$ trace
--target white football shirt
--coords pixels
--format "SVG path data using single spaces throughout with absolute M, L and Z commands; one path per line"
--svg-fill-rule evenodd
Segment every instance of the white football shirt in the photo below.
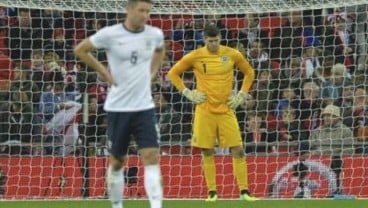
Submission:
M 140 32 L 132 32 L 126 29 L 122 23 L 106 27 L 100 30 L 89 38 L 95 48 L 105 49 L 110 71 L 117 86 L 112 86 L 109 90 L 104 106 L 105 111 L 122 112 L 140 111 L 154 108 L 154 104 L 151 93 L 151 65 L 152 57 L 156 49 L 163 46 L 164 38 L 163 32 L 158 28 L 149 25 L 145 25 L 144 29 Z

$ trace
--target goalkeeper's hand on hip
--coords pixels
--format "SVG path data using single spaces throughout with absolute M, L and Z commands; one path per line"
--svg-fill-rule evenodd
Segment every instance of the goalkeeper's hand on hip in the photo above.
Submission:
M 230 108 L 234 110 L 244 103 L 247 98 L 247 97 L 251 96 L 249 94 L 241 91 L 239 91 L 237 95 L 233 96 L 232 96 L 229 98 L 227 103 Z
M 191 101 L 196 104 L 200 104 L 204 102 L 205 102 L 205 101 L 207 97 L 205 93 L 195 90 L 190 90 L 186 88 L 182 91 L 182 93 L 185 97 Z

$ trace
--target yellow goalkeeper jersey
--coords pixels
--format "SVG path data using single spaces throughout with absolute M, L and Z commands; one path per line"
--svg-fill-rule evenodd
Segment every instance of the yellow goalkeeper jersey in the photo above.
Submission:
M 222 46 L 221 45 L 217 53 L 210 53 L 205 45 L 204 47 L 194 50 L 187 54 L 173 66 L 169 72 L 169 77 L 174 86 L 180 91 L 186 88 L 180 76 L 184 71 L 192 69 L 194 72 L 196 80 L 196 90 L 203 92 L 208 96 L 206 102 L 197 106 L 197 107 L 212 113 L 227 113 L 230 109 L 227 105 L 227 99 L 231 96 L 234 82 L 234 70 L 236 67 L 243 72 L 244 78 L 241 90 L 247 93 L 253 82 L 254 78 L 254 70 L 249 63 L 239 51 L 230 47 Z

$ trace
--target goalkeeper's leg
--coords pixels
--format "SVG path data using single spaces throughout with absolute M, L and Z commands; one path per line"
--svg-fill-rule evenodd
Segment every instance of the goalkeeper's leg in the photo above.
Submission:
M 214 155 L 214 150 L 212 149 L 202 149 L 203 169 L 206 182 L 209 193 L 208 197 L 206 200 L 206 201 L 213 202 L 217 200 L 218 196 L 217 197 L 216 182 L 216 169 Z
M 124 180 L 122 171 L 122 167 L 124 163 L 125 158 L 122 156 L 123 157 L 118 157 L 110 156 L 110 161 L 108 169 L 107 174 L 108 197 L 112 204 L 112 208 L 122 208 L 122 197 L 124 185 Z
M 236 177 L 241 196 L 239 197 L 243 200 L 250 201 L 254 201 L 258 200 L 257 198 L 253 197 L 249 191 L 248 186 L 248 175 L 247 166 L 246 162 L 243 148 L 241 146 L 231 147 L 233 170 Z

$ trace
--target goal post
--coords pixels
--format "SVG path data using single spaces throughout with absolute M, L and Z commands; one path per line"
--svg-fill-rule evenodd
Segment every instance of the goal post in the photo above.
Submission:
M 256 79 L 250 91 L 251 97 L 236 112 L 244 145 L 248 169 L 249 190 L 256 196 L 263 198 L 323 198 L 338 194 L 352 195 L 364 198 L 368 197 L 367 181 L 368 149 L 368 103 L 367 24 L 368 0 L 157 0 L 153 2 L 152 15 L 148 23 L 162 29 L 165 35 L 166 58 L 152 86 L 160 138 L 161 160 L 165 198 L 203 198 L 208 196 L 201 165 L 201 150 L 190 147 L 192 136 L 193 104 L 184 99 L 171 85 L 167 76 L 168 70 L 184 55 L 194 49 L 203 46 L 203 27 L 210 22 L 216 23 L 220 29 L 224 45 L 238 49 L 245 56 L 256 71 Z M 6 0 L 0 2 L 0 199 L 61 198 L 106 198 L 105 174 L 108 160 L 106 116 L 102 108 L 108 89 L 107 84 L 101 81 L 98 75 L 73 56 L 73 47 L 82 40 L 104 27 L 120 22 L 125 12 L 126 0 Z M 239 194 L 233 172 L 230 149 L 216 148 L 217 189 L 221 198 L 238 198 Z M 137 198 L 146 197 L 143 185 L 143 169 L 137 153 L 137 148 L 133 140 L 128 152 L 130 156 L 123 172 L 127 186 L 123 195 L 127 198 Z M 58 105 L 65 103 L 57 100 L 43 100 L 51 93 L 66 94 L 56 99 L 66 99 L 71 108 L 60 110 Z M 192 73 L 184 73 L 183 78 L 188 88 L 196 85 Z M 235 69 L 234 93 L 240 89 L 242 74 Z M 92 53 L 104 64 L 108 66 L 104 51 L 99 50 Z

